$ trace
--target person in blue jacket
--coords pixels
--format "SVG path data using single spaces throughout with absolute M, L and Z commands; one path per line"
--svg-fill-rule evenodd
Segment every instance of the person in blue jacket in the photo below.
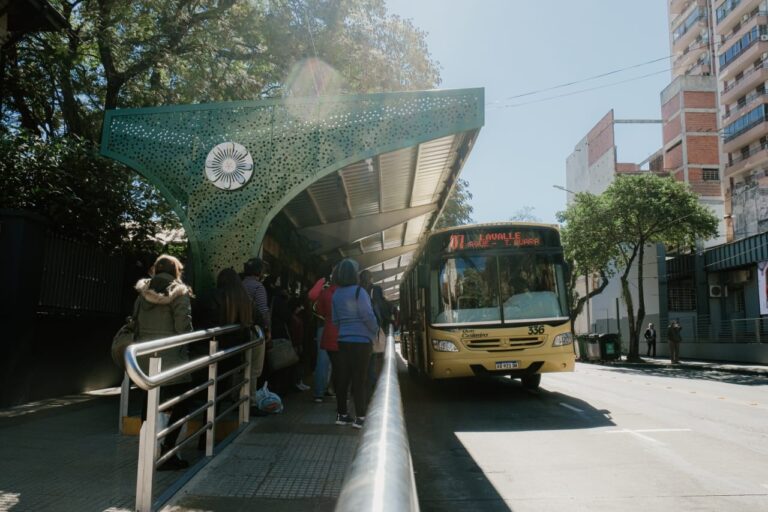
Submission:
M 338 356 L 339 365 L 336 384 L 337 414 L 336 425 L 351 425 L 356 428 L 363 428 L 367 406 L 367 372 L 372 349 L 372 342 L 379 328 L 369 295 L 358 283 L 358 263 L 350 258 L 340 261 L 338 269 L 338 287 L 332 298 L 332 321 L 338 328 Z M 347 409 L 347 395 L 351 382 L 356 418 L 352 418 Z

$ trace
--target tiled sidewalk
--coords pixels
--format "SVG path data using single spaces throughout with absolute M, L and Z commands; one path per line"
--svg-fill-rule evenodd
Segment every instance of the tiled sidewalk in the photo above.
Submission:
M 360 431 L 347 426 L 335 426 L 335 402 L 329 400 L 321 404 L 312 403 L 310 393 L 288 396 L 284 414 L 255 419 L 252 425 L 188 483 L 163 510 L 176 512 L 197 510 L 229 511 L 262 510 L 287 512 L 298 511 L 328 511 L 333 510 L 347 470 L 355 453 Z
M 37 512 L 126 511 L 133 511 L 139 438 L 121 436 L 117 433 L 118 403 L 119 397 L 79 395 L 40 402 L 22 407 L 0 411 L 0 511 L 10 510 L 14 512 L 33 511 Z M 171 473 L 160 473 L 157 480 L 159 488 L 166 486 L 178 476 Z
M 0 411 L 0 511 L 25 512 L 45 512 L 130 511 L 134 509 L 138 446 L 138 437 L 117 434 L 119 396 L 78 395 L 45 401 Z M 193 478 L 171 502 L 170 510 L 274 510 L 278 511 L 332 510 L 356 447 L 360 431 L 335 425 L 335 402 L 331 399 L 321 404 L 312 403 L 310 391 L 284 396 L 285 412 L 279 415 L 252 418 L 251 425 Z M 156 497 L 181 476 L 182 472 L 157 472 L 155 482 Z M 183 456 L 192 462 L 203 455 L 191 447 Z

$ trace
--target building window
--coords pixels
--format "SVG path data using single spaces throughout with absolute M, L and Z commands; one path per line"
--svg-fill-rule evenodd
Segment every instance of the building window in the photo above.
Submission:
M 740 2 L 742 0 L 725 0 L 716 10 L 716 18 L 718 23 L 722 21 Z
M 733 303 L 735 312 L 741 312 L 745 311 L 745 300 L 744 293 L 743 289 L 738 289 L 734 295 L 734 301 Z
M 754 44 L 758 40 L 760 36 L 768 33 L 768 28 L 764 25 L 760 25 L 754 27 L 731 45 L 726 51 L 719 56 L 720 66 L 723 69 Z
M 741 154 L 741 158 L 744 159 L 748 158 L 750 155 L 750 150 L 749 146 L 745 146 L 740 149 Z
M 766 105 L 760 105 L 748 112 L 724 128 L 724 138 L 725 142 L 731 140 L 759 124 L 765 121 L 766 115 Z
M 719 169 L 715 168 L 704 168 L 702 171 L 702 177 L 704 181 L 719 181 Z
M 668 293 L 668 309 L 671 311 L 696 311 L 696 292 L 694 289 L 686 288 L 669 288 Z

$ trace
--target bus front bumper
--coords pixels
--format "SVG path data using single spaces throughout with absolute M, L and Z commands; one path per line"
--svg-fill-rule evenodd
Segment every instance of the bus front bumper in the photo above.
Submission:
M 430 361 L 429 368 L 429 377 L 436 379 L 483 376 L 508 375 L 514 377 L 539 373 L 562 372 L 573 372 L 575 365 L 575 354 L 571 351 L 559 353 L 541 354 L 526 356 L 520 354 L 512 355 L 508 353 L 488 354 L 478 357 L 475 353 L 470 357 L 461 357 L 461 354 L 455 354 L 435 360 Z

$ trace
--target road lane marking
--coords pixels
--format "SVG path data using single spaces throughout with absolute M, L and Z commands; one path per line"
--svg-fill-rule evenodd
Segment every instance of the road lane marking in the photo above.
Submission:
M 565 403 L 561 402 L 558 404 L 573 411 L 581 413 L 585 411 Z
M 643 434 L 646 433 L 671 432 L 682 432 L 691 431 L 691 429 L 679 428 L 681 429 L 626 429 L 607 431 L 605 432 L 610 434 L 621 433 L 629 434 L 635 437 L 660 445 L 664 445 L 664 443 L 658 440 Z

